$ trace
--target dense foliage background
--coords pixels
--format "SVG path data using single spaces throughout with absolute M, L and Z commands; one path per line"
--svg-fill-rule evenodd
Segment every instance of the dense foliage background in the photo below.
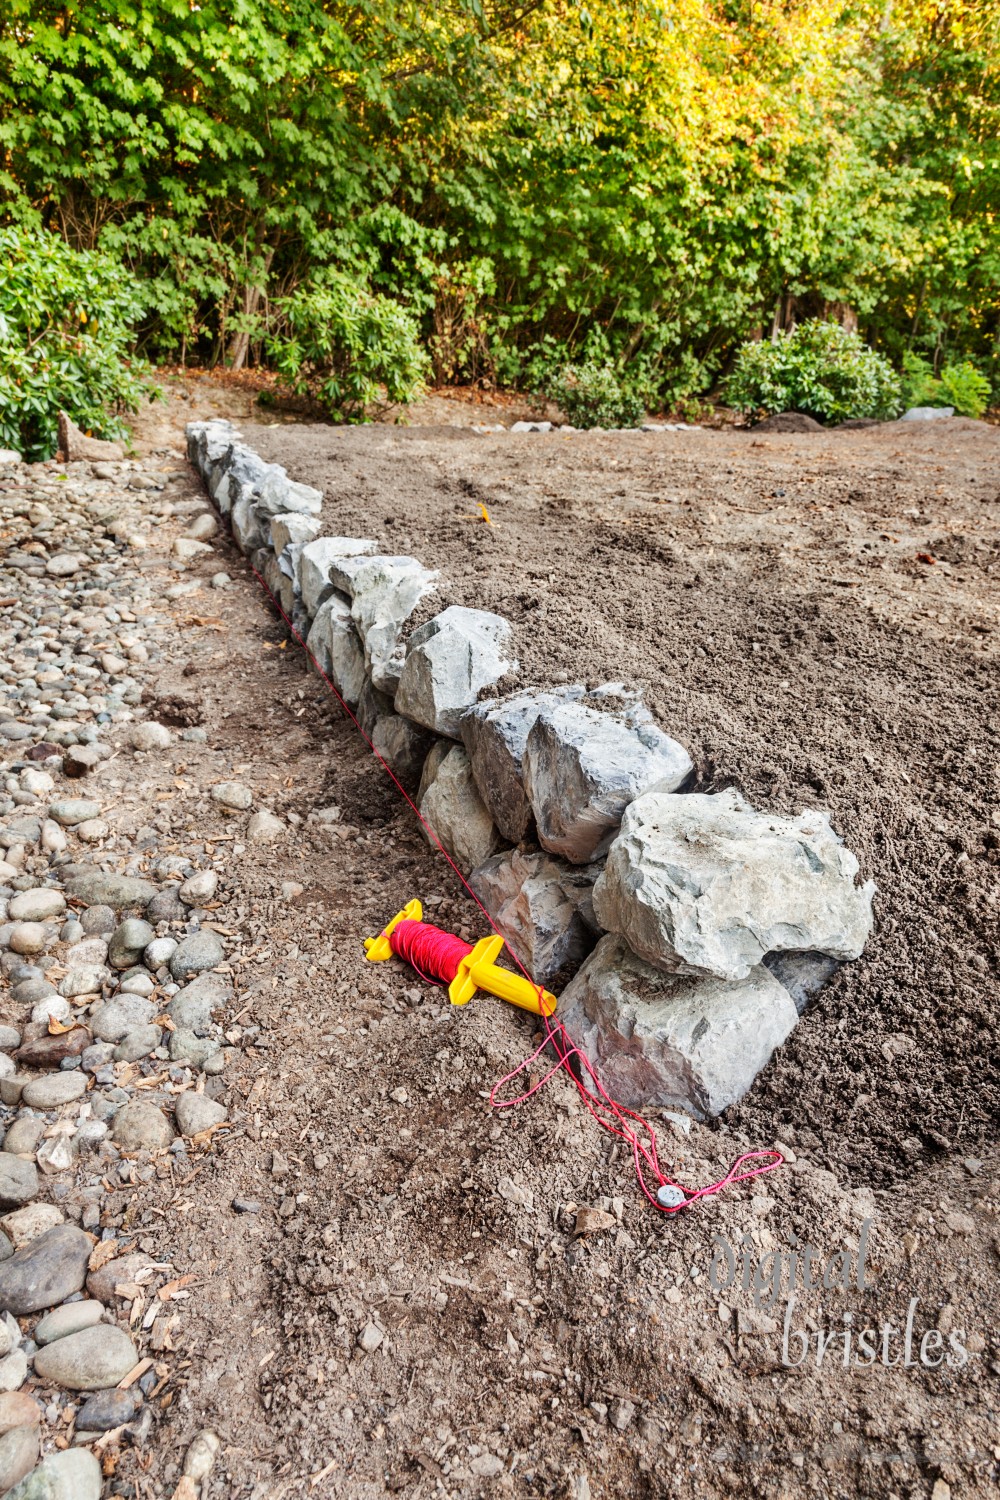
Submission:
M 387 318 L 408 368 L 415 354 L 381 297 L 407 304 L 436 376 L 538 385 L 569 360 L 615 364 L 654 408 L 708 389 L 728 370 L 740 341 L 818 314 L 855 327 L 899 369 L 907 350 L 929 362 L 932 374 L 968 358 L 1000 388 L 1000 95 L 999 0 L 442 0 L 433 6 L 406 0 L 77 0 L 6 0 L 0 12 L 0 213 L 12 226 L 45 228 L 80 249 L 112 252 L 136 275 L 144 301 L 140 346 L 154 359 L 295 361 L 303 329 L 319 327 L 339 277 L 363 291 L 365 317 Z

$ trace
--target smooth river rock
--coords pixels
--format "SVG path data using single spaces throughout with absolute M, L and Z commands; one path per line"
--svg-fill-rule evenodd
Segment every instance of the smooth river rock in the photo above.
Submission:
M 38 1195 L 39 1187 L 36 1168 L 34 1163 L 5 1150 L 0 1153 L 0 1205 L 6 1208 L 26 1203 Z
M 101 1467 L 97 1458 L 86 1448 L 78 1447 L 51 1454 L 5 1496 L 5 1500 L 100 1500 L 103 1480 Z
M 103 1390 L 114 1386 L 138 1364 L 138 1351 L 126 1333 L 116 1325 L 102 1324 L 70 1334 L 40 1348 L 34 1358 L 35 1373 L 40 1379 L 74 1390 Z
M 35 1238 L 0 1265 L 0 1309 L 9 1311 L 18 1317 L 59 1304 L 84 1286 L 93 1240 L 76 1226 L 64 1223 L 56 1226 Z

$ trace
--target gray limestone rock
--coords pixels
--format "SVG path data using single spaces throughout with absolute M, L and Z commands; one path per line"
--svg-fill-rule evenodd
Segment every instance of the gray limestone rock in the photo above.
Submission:
M 422 768 L 416 800 L 419 806 L 437 775 L 444 760 L 454 748 L 453 744 L 448 740 L 439 738 L 432 746 L 427 755 Z
M 714 1117 L 742 1097 L 798 1020 L 792 997 L 762 965 L 737 982 L 664 973 L 636 956 L 621 937 L 609 933 L 602 940 L 559 999 L 558 1015 L 570 1036 L 589 1059 L 609 1093 L 628 1107 L 681 1109 L 700 1120 Z
M 300 589 L 304 605 L 309 614 L 315 616 L 320 606 L 335 589 L 331 579 L 331 568 L 343 559 L 366 556 L 375 553 L 376 545 L 372 539 L 320 536 L 304 545 L 298 559 L 298 575 Z
M 712 974 L 732 981 L 746 977 L 767 953 L 787 949 L 817 951 L 838 959 L 858 958 L 871 931 L 874 882 L 857 885 L 858 863 L 832 830 L 827 813 L 812 809 L 791 818 L 757 812 L 732 788 L 719 793 L 676 796 L 653 793 L 631 803 L 594 894 L 595 911 L 604 929 L 622 934 L 637 953 L 666 971 Z
M 331 592 L 318 609 L 307 639 L 307 647 L 348 704 L 353 707 L 358 703 L 366 681 L 364 651 L 352 620 L 350 605 L 340 596 Z
M 281 556 L 290 545 L 303 547 L 312 542 L 319 534 L 319 522 L 311 517 L 295 512 L 279 513 L 271 518 L 269 528 L 271 547 L 276 556 Z
M 213 468 L 207 487 L 221 514 L 225 516 L 230 513 L 233 503 L 245 492 L 249 492 L 262 478 L 267 466 L 257 454 L 243 443 L 235 442 L 230 445 L 221 459 Z
M 230 515 L 230 522 L 234 538 L 243 553 L 249 555 L 266 546 L 267 538 L 267 524 L 258 514 L 250 494 L 241 494 L 232 504 Z
M 469 709 L 461 721 L 462 738 L 471 760 L 473 772 L 482 797 L 503 837 L 517 844 L 528 837 L 533 826 L 533 815 L 523 784 L 522 763 L 528 735 L 540 713 L 583 697 L 585 690 L 581 685 L 542 693 L 523 693 L 501 701 L 487 700 Z
M 431 744 L 431 736 L 428 731 L 402 715 L 393 713 L 378 719 L 371 736 L 372 743 L 375 749 L 399 778 L 408 783 L 418 781 Z
M 496 855 L 471 873 L 470 883 L 502 936 L 538 984 L 547 986 L 559 971 L 578 967 L 595 945 L 598 935 L 588 917 L 592 890 L 601 866 L 570 867 L 543 853 L 524 855 L 515 850 Z
M 468 871 L 483 863 L 496 849 L 498 841 L 497 831 L 477 789 L 468 756 L 463 748 L 455 745 L 445 754 L 432 781 L 423 794 L 419 805 L 421 814 L 433 830 L 440 842 L 462 870 Z
M 295 513 L 318 517 L 322 509 L 322 492 L 304 484 L 291 480 L 280 466 L 273 465 L 268 467 L 259 482 L 254 486 L 253 501 L 256 514 L 268 529 L 271 518 L 284 513 Z
M 396 710 L 435 733 L 460 739 L 462 718 L 478 699 L 481 689 L 493 687 L 500 678 L 519 667 L 513 652 L 513 629 L 509 622 L 495 613 L 451 605 L 413 633 L 406 648 L 406 656 L 396 695 Z
M 364 733 L 371 737 L 378 719 L 394 712 L 393 699 L 374 687 L 370 679 L 366 678 L 357 704 L 357 719 Z
M 573 701 L 540 713 L 528 734 L 523 760 L 524 786 L 536 820 L 541 846 L 579 865 L 606 854 L 616 834 L 624 811 L 635 798 L 651 791 L 672 791 L 683 784 L 693 768 L 687 751 L 651 722 L 647 712 L 628 709 L 608 713 Z
M 391 695 L 395 695 L 403 665 L 404 649 L 400 639 L 402 628 L 421 599 L 434 588 L 438 573 L 425 568 L 417 559 L 406 556 L 345 557 L 332 565 L 329 576 L 332 586 L 352 598 L 352 617 L 365 648 L 365 664 L 375 687 Z

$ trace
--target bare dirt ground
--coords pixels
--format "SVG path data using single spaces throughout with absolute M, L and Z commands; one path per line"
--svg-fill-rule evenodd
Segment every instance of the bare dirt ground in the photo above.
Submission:
M 574 1090 L 554 1082 L 525 1108 L 492 1112 L 489 1085 L 531 1049 L 525 1017 L 483 997 L 459 1012 L 397 967 L 364 964 L 361 942 L 415 894 L 452 930 L 478 934 L 475 909 L 431 852 L 356 732 L 306 668 L 225 540 L 192 575 L 207 578 L 222 565 L 239 586 L 209 596 L 165 657 L 155 693 L 164 704 L 183 701 L 208 731 L 142 795 L 180 798 L 185 787 L 235 773 L 291 825 L 263 856 L 236 828 L 193 825 L 208 838 L 233 831 L 217 922 L 232 938 L 241 1044 L 227 1075 L 234 1129 L 207 1153 L 181 1199 L 154 1181 L 130 1218 L 144 1248 L 194 1275 L 180 1333 L 177 1381 L 146 1450 L 119 1464 L 114 1491 L 143 1499 L 174 1494 L 182 1453 L 198 1428 L 213 1426 L 224 1440 L 204 1497 L 933 1495 L 995 1494 L 999 1450 L 996 1138 L 1000 791 L 996 765 L 1000 433 L 965 423 L 756 438 L 752 433 L 476 437 L 444 430 L 250 426 L 250 399 L 194 381 L 189 397 L 152 416 L 177 447 L 176 415 L 240 418 L 248 441 L 296 477 L 324 486 L 336 524 L 443 569 L 438 608 L 448 601 L 502 608 L 519 628 L 523 683 L 623 678 L 642 687 L 661 723 L 689 745 L 706 788 L 735 784 L 760 806 L 824 805 L 879 887 L 877 926 L 864 959 L 840 971 L 742 1105 L 712 1128 L 664 1126 L 664 1154 L 684 1182 L 716 1178 L 739 1150 L 783 1142 L 789 1166 L 671 1221 L 653 1217 L 634 1188 L 631 1163 L 581 1112 Z M 749 1260 L 809 1245 L 826 1265 L 871 1223 L 864 1290 L 823 1286 L 756 1307 L 752 1287 L 716 1290 L 708 1275 L 718 1236 Z M 575 1206 L 603 1205 L 615 1227 L 574 1239 Z M 844 1332 L 872 1329 L 873 1359 Z M 233 1198 L 256 1200 L 260 1212 L 235 1212 Z M 339 807 L 339 820 L 320 822 L 317 809 Z

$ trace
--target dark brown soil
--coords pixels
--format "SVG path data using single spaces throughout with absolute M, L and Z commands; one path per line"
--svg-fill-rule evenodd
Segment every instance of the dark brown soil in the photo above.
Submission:
M 956 425 L 928 437 L 892 430 L 767 441 L 745 435 L 457 440 L 440 433 L 246 428 L 248 438 L 300 477 L 326 483 L 337 522 L 442 567 L 442 598 L 505 608 L 520 624 L 524 681 L 622 676 L 641 684 L 661 719 L 696 750 L 704 786 L 738 782 L 756 801 L 782 808 L 822 801 L 881 886 L 878 929 L 862 962 L 841 973 L 738 1113 L 688 1135 L 662 1121 L 662 1158 L 683 1182 L 709 1182 L 747 1146 L 784 1142 L 790 1164 L 666 1222 L 639 1198 L 628 1153 L 596 1128 L 563 1078 L 511 1112 L 490 1109 L 488 1088 L 531 1049 L 527 1018 L 485 996 L 457 1011 L 396 964 L 367 966 L 360 941 L 416 894 L 445 928 L 480 936 L 475 910 L 427 844 L 358 736 L 267 609 L 252 576 L 225 538 L 193 568 L 205 580 L 224 564 L 236 586 L 178 612 L 178 636 L 155 685 L 161 701 L 196 700 L 209 739 L 149 765 L 138 802 L 171 807 L 178 836 L 233 850 L 217 897 L 237 987 L 226 1076 L 231 1122 L 179 1185 L 122 1190 L 140 1246 L 194 1281 L 178 1309 L 170 1381 L 148 1453 L 125 1456 L 112 1484 L 134 1500 L 172 1500 L 186 1443 L 206 1424 L 219 1430 L 224 1450 L 203 1500 L 437 1500 L 631 1500 L 973 1497 L 995 1494 L 1000 1175 L 990 1154 L 996 978 L 989 941 L 996 854 L 982 841 L 998 802 L 987 708 L 996 670 L 996 620 L 995 433 Z M 808 1242 L 823 1259 L 857 1245 L 864 1218 L 874 1219 L 867 1290 L 797 1292 L 790 1323 L 800 1330 L 901 1327 L 916 1297 L 915 1328 L 960 1334 L 972 1358 L 963 1367 L 902 1366 L 898 1334 L 886 1364 L 782 1363 L 783 1295 L 769 1313 L 738 1287 L 719 1293 L 708 1280 L 717 1235 L 755 1255 Z M 275 845 L 243 845 L 244 818 L 225 818 L 203 789 L 236 775 L 291 826 Z M 574 1239 L 577 1204 L 609 1207 L 616 1227 Z M 356 1340 L 369 1320 L 385 1333 L 380 1349 L 365 1355 Z M 341 821 L 325 828 L 314 813 L 334 802 Z M 235 1198 L 256 1200 L 260 1212 L 235 1212 Z
M 785 811 L 820 804 L 878 885 L 877 924 L 863 959 L 838 973 L 732 1119 L 765 1143 L 788 1125 L 807 1133 L 827 1164 L 860 1183 L 889 1184 L 937 1151 L 986 1149 L 1000 1110 L 998 1067 L 1000 806 L 996 759 L 1000 514 L 996 476 L 1000 431 L 962 419 L 765 439 L 741 432 L 603 436 L 472 437 L 457 431 L 252 427 L 246 436 L 265 456 L 326 491 L 325 529 L 373 536 L 386 551 L 410 553 L 442 569 L 437 608 L 450 601 L 502 611 L 517 624 L 524 685 L 622 678 L 641 687 L 663 726 L 691 748 L 702 790 L 737 785 L 755 804 Z M 903 1059 L 886 1062 L 886 1041 L 902 1034 L 914 1043 Z

